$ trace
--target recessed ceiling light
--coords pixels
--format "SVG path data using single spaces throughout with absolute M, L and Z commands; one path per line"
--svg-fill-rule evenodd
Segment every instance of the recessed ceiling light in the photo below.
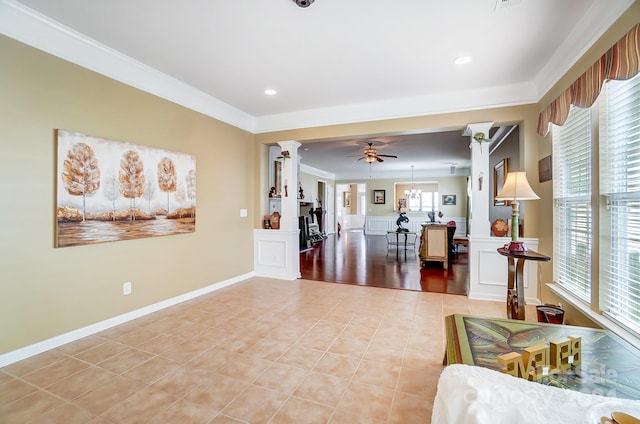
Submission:
M 267 89 L 263 92 L 266 94 L 271 96 L 277 94 L 277 91 L 273 89 Z
M 469 56 L 460 56 L 455 58 L 454 63 L 458 65 L 468 64 L 473 59 Z

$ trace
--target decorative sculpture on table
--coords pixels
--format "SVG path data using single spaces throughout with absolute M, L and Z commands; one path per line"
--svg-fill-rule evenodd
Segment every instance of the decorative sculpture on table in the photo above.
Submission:
M 407 232 L 410 231 L 401 224 L 406 223 L 410 222 L 408 217 L 407 217 L 405 212 L 400 212 L 398 219 L 397 218 L 396 223 L 398 227 L 396 231 L 397 232 Z

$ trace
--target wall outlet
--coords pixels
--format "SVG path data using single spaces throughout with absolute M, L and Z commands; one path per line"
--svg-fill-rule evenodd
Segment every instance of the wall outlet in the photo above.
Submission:
M 246 217 L 248 216 L 248 212 L 247 209 L 240 209 L 240 217 Z
M 123 285 L 122 289 L 123 295 L 130 295 L 132 291 L 132 283 L 130 282 L 124 282 Z

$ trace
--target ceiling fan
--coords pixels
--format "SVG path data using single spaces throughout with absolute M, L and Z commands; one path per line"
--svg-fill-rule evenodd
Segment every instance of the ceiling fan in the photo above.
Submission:
M 398 157 L 394 155 L 378 154 L 376 149 L 374 148 L 372 142 L 368 142 L 368 147 L 363 150 L 363 156 L 356 160 L 356 162 L 361 160 L 365 160 L 369 164 L 376 162 L 383 162 L 382 157 L 397 158 Z

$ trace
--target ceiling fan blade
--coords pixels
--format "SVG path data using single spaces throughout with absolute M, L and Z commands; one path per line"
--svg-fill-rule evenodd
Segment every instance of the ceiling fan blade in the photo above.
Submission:
M 396 158 L 399 156 L 394 155 L 378 154 L 377 155 L 377 156 L 388 157 L 392 158 Z
M 376 160 L 379 162 L 384 162 L 384 160 L 379 157 L 376 157 Z
M 355 160 L 353 161 L 356 162 L 357 162 L 366 158 L 364 156 L 359 158 Z

